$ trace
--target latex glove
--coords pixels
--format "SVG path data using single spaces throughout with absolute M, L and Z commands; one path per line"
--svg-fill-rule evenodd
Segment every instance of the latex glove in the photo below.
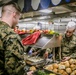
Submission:
M 63 57 L 62 61 L 66 61 L 70 59 L 70 57 Z
M 32 50 L 31 50 L 27 53 L 30 55 L 32 55 Z

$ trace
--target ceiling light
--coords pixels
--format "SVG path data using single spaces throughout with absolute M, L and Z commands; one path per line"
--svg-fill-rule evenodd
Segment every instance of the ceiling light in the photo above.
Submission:
M 38 19 L 47 19 L 52 17 L 49 16 L 43 16 L 41 17 L 36 18 Z
M 33 19 L 31 18 L 26 18 L 28 19 L 24 19 L 24 21 L 29 21 Z
M 25 19 L 19 20 L 19 22 L 24 21 L 31 21 L 32 19 L 33 18 L 29 18 Z
M 39 12 L 47 13 L 51 13 L 52 11 L 53 10 L 45 9 L 43 10 L 39 10 Z
M 36 19 L 44 19 L 48 17 L 44 16 L 43 17 L 39 17 Z

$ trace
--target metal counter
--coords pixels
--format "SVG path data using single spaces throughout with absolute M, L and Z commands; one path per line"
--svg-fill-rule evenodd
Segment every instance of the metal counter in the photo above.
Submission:
M 53 60 L 55 63 L 55 47 L 59 47 L 59 52 L 58 50 L 59 54 L 58 52 L 59 56 L 59 60 L 61 60 L 61 41 L 60 36 L 58 37 L 54 36 L 56 35 L 45 34 L 41 34 L 41 35 L 35 44 L 31 45 L 30 46 L 43 49 L 52 48 L 53 50 Z
M 57 38 L 55 35 L 41 35 L 41 36 L 38 40 L 34 45 L 34 47 L 35 47 L 43 49 L 52 48 L 56 47 L 60 47 L 61 45 L 61 41 L 58 36 Z
M 55 63 L 55 47 L 59 47 L 59 51 L 58 52 L 59 56 L 59 60 L 61 60 L 61 40 L 60 36 L 58 37 L 57 37 L 54 35 L 42 35 L 39 39 L 35 44 L 33 47 L 35 47 L 43 49 L 52 48 L 53 52 L 53 60 Z

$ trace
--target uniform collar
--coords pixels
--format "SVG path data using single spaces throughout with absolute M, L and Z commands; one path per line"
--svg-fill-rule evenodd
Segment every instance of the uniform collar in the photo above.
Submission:
M 69 42 L 72 40 L 73 36 L 73 34 L 71 37 L 67 37 L 65 34 L 65 40 Z
M 2 25 L 3 26 L 4 25 L 6 27 L 10 27 L 6 22 L 2 21 L 0 21 L 0 22 Z

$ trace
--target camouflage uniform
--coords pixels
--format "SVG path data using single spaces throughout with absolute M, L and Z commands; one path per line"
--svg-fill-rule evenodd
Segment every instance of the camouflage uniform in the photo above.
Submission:
M 23 69 L 24 65 L 22 62 L 24 58 L 23 55 L 24 47 L 22 45 L 20 41 L 20 36 L 19 38 L 18 34 L 15 33 L 8 25 L 9 24 L 3 23 L 5 22 L 0 21 L 0 75 L 23 75 L 24 71 Z
M 76 58 L 76 35 L 71 35 L 73 36 L 67 39 L 65 35 L 64 34 L 62 41 L 62 56 L 64 57 L 69 56 L 73 58 Z

